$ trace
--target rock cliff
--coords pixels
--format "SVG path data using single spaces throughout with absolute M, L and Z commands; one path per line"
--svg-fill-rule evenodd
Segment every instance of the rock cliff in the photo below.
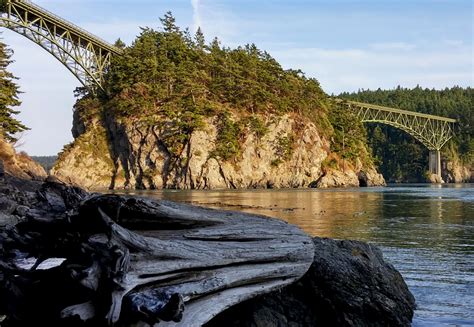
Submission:
M 17 201 L 13 201 L 8 198 L 14 196 L 15 192 L 13 186 L 23 185 L 29 191 L 34 190 L 36 185 L 46 178 L 46 173 L 43 168 L 24 153 L 17 154 L 12 145 L 0 138 L 0 226 L 7 224 L 12 224 L 16 222 L 19 214 L 25 210 L 23 204 L 32 202 L 30 196 L 32 192 L 25 192 L 20 195 L 23 202 L 20 206 Z M 3 187 L 6 183 L 9 187 Z
M 121 121 L 109 116 L 103 120 L 97 120 L 87 123 L 75 114 L 73 133 L 76 138 L 74 142 L 63 151 L 51 173 L 59 179 L 93 189 L 103 188 L 172 189 L 276 188 L 289 188 L 314 186 L 323 187 L 367 186 L 385 185 L 384 179 L 373 166 L 360 163 L 353 165 L 347 164 L 343 173 L 333 168 L 325 167 L 325 161 L 331 153 L 331 143 L 320 132 L 314 123 L 295 114 L 261 116 L 266 133 L 260 133 L 247 126 L 239 134 L 240 151 L 234 158 L 226 160 L 216 154 L 216 148 L 219 141 L 219 134 L 224 132 L 217 117 L 210 117 L 206 119 L 202 128 L 194 131 L 181 143 L 170 144 L 169 140 L 173 124 L 164 117 L 155 120 L 161 123 L 152 125 L 139 121 Z M 235 114 L 231 119 L 236 122 L 244 120 Z
M 464 163 L 457 157 L 453 159 L 446 162 L 442 170 L 442 176 L 444 181 L 448 183 L 474 183 L 474 164 Z
M 27 154 L 23 152 L 17 153 L 16 152 L 12 145 L 0 138 L 0 175 L 7 174 L 20 178 L 30 180 L 43 180 L 47 175 L 45 171 L 42 166 L 37 163 L 30 158 Z
M 368 150 L 365 129 L 353 114 L 331 99 L 322 89 L 317 79 L 307 77 L 301 70 L 285 69 L 268 53 L 251 44 L 232 49 L 221 45 L 218 38 L 207 44 L 201 31 L 193 36 L 178 26 L 174 17 L 169 13 L 160 19 L 163 26 L 160 30 L 145 28 L 130 46 L 123 45 L 123 55 L 113 57 L 102 86 L 103 92 L 91 92 L 85 89 L 77 89 L 78 100 L 75 106 L 73 133 L 76 141 L 64 150 L 52 172 L 57 178 L 91 188 L 126 188 L 149 189 L 174 188 L 187 189 L 305 187 L 336 170 L 343 170 L 351 177 L 335 175 L 324 182 L 325 186 L 354 186 L 361 180 L 364 185 L 380 184 L 380 175 L 372 181 L 373 171 L 372 158 Z M 365 164 L 357 165 L 358 158 Z

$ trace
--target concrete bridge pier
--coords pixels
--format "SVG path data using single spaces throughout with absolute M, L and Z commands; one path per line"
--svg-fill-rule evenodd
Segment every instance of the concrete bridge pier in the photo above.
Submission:
M 442 180 L 441 175 L 441 160 L 440 151 L 438 150 L 430 150 L 429 157 L 429 170 L 431 174 L 434 174 L 438 176 L 440 180 Z

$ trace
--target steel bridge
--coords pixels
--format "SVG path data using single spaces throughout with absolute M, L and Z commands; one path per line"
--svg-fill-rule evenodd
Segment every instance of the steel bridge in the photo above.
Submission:
M 40 46 L 50 53 L 72 72 L 82 84 L 90 89 L 103 88 L 104 77 L 110 65 L 112 55 L 122 55 L 122 50 L 114 46 L 28 0 L 0 0 L 0 26 L 7 28 L 24 36 Z M 418 140 L 430 150 L 430 172 L 441 176 L 440 149 L 453 135 L 453 126 L 456 121 L 452 119 L 363 103 L 336 99 L 338 103 L 345 105 L 356 113 L 362 122 L 369 122 L 387 124 L 403 130 Z
M 440 150 L 454 135 L 454 126 L 457 120 L 449 118 L 393 108 L 382 106 L 352 101 L 348 101 L 337 99 L 337 102 L 346 106 L 355 113 L 358 118 L 363 122 L 370 123 L 379 123 L 389 125 L 404 131 L 416 139 L 430 150 L 429 163 L 429 169 L 431 173 L 441 177 L 441 163 Z
M 70 70 L 83 85 L 90 88 L 102 87 L 104 75 L 109 67 L 112 55 L 120 55 L 122 50 L 95 36 L 75 25 L 31 2 L 26 0 L 0 0 L 0 25 L 26 37 L 46 50 Z

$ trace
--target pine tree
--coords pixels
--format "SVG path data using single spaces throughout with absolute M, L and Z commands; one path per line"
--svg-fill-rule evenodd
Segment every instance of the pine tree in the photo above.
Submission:
M 196 45 L 198 49 L 203 50 L 205 47 L 205 38 L 203 33 L 201 27 L 198 27 L 198 28 L 195 34 L 195 39 Z
M 126 47 L 126 45 L 120 38 L 116 40 L 114 44 L 115 46 L 116 47 L 121 49 L 125 49 Z
M 18 78 L 6 70 L 11 61 L 12 51 L 2 42 L 0 42 L 0 136 L 11 142 L 15 142 L 17 140 L 15 134 L 28 130 L 28 128 L 15 118 L 12 117 L 20 112 L 12 108 L 17 107 L 22 103 L 19 100 L 18 96 L 20 92 L 18 85 L 13 81 Z
M 163 26 L 164 31 L 167 33 L 180 33 L 180 29 L 179 28 L 176 24 L 176 20 L 173 15 L 171 11 L 168 11 L 164 16 L 164 18 L 160 18 L 160 20 Z

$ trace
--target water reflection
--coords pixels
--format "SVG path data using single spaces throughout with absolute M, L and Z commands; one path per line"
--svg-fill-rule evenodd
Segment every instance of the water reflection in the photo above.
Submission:
M 374 243 L 382 247 L 385 256 L 402 272 L 417 300 L 418 308 L 414 325 L 419 326 L 448 325 L 474 325 L 474 185 L 429 185 L 380 188 L 333 190 L 263 190 L 241 191 L 164 191 L 136 193 L 145 196 L 185 202 L 210 207 L 237 210 L 277 217 L 299 226 L 308 233 L 315 236 L 360 240 Z

